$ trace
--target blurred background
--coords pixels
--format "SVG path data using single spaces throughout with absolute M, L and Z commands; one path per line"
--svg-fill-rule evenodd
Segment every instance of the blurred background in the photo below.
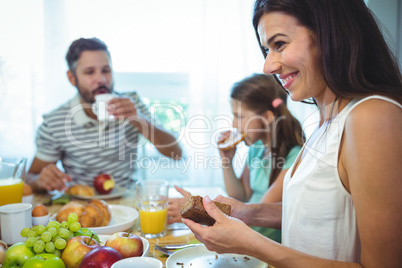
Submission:
M 184 158 L 178 162 L 165 159 L 163 169 L 160 156 L 149 143 L 139 149 L 143 162 L 136 175 L 140 179 L 161 178 L 182 186 L 224 185 L 220 167 L 212 162 L 219 159 L 217 149 L 212 145 L 218 129 L 230 126 L 231 114 L 229 103 L 229 93 L 233 83 L 249 75 L 262 72 L 263 58 L 257 44 L 251 21 L 253 0 L 36 0 L 0 0 L 0 155 L 23 155 L 29 159 L 28 168 L 35 153 L 34 139 L 37 127 L 41 124 L 43 114 L 52 110 L 76 94 L 76 89 L 69 84 L 66 74 L 67 69 L 65 55 L 71 42 L 80 37 L 97 37 L 106 42 L 111 53 L 115 75 L 115 89 L 120 92 L 136 90 L 165 128 L 177 135 L 184 150 Z M 367 0 L 367 4 L 381 22 L 389 43 L 401 62 L 402 56 L 402 0 Z M 289 101 L 290 109 L 301 122 L 308 137 L 315 127 L 314 107 Z M 241 171 L 247 149 L 244 145 L 239 148 L 235 168 Z

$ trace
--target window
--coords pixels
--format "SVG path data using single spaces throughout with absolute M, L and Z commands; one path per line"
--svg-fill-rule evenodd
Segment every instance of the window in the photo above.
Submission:
M 120 92 L 136 90 L 159 118 L 166 129 L 182 136 L 180 142 L 185 151 L 185 158 L 177 163 L 169 162 L 166 169 L 155 169 L 157 162 L 147 168 L 145 163 L 139 175 L 148 178 L 165 178 L 180 185 L 223 185 L 222 172 L 214 161 L 219 158 L 217 149 L 212 146 L 214 131 L 221 127 L 228 126 L 227 120 L 218 120 L 219 115 L 230 120 L 229 92 L 233 83 L 249 75 L 262 72 L 263 61 L 251 23 L 251 16 L 254 0 L 113 0 L 21 0 L 17 1 L 0 1 L 0 78 L 0 117 L 0 155 L 23 155 L 32 160 L 35 152 L 34 136 L 43 114 L 57 107 L 76 94 L 76 89 L 70 85 L 66 75 L 65 55 L 71 42 L 80 37 L 97 37 L 105 41 L 111 52 L 115 77 L 115 88 Z M 289 101 L 290 109 L 306 128 L 307 136 L 314 130 L 316 120 L 310 117 L 315 107 Z M 143 154 L 158 161 L 160 155 L 149 144 L 142 149 Z M 370 0 L 367 4 L 377 12 L 380 0 Z M 171 107 L 181 107 L 184 117 L 183 121 Z M 244 145 L 239 150 L 238 158 L 242 160 L 247 149 Z M 395 13 L 398 9 L 390 4 L 382 7 Z M 393 35 L 398 27 L 386 25 Z M 190 133 L 189 128 L 199 128 L 199 133 Z M 391 24 L 395 15 L 388 18 Z M 243 167 L 239 164 L 238 171 Z

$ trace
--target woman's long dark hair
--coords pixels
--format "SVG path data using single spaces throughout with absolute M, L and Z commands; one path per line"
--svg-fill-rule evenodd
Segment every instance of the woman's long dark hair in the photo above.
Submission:
M 269 179 L 269 187 L 273 183 L 279 174 L 282 168 L 278 163 L 284 162 L 281 160 L 286 158 L 292 148 L 296 146 L 302 146 L 305 138 L 301 125 L 297 119 L 291 114 L 286 105 L 287 95 L 280 85 L 276 81 L 272 75 L 256 74 L 240 81 L 234 84 L 231 93 L 231 98 L 239 101 L 249 109 L 260 115 L 268 110 L 273 112 L 276 120 L 271 128 L 270 134 L 271 138 L 271 173 Z M 274 108 L 273 101 L 276 99 L 281 99 L 283 103 Z
M 357 98 L 375 94 L 387 96 L 402 103 L 402 84 L 401 73 L 396 59 L 390 50 L 377 24 L 374 16 L 362 0 L 256 0 L 254 7 L 253 24 L 260 46 L 265 57 L 266 53 L 261 44 L 257 31 L 258 23 L 263 15 L 270 12 L 282 12 L 296 18 L 300 24 L 311 30 L 316 36 L 317 47 L 322 57 L 321 62 L 323 70 L 323 75 L 329 87 L 337 97 L 346 98 Z

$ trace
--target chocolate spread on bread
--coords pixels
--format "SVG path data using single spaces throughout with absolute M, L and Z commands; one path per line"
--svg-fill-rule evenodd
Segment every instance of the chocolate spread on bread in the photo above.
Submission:
M 211 226 L 216 222 L 213 218 L 209 216 L 204 207 L 202 201 L 203 198 L 200 196 L 191 196 L 187 201 L 181 208 L 181 217 L 186 218 L 193 220 L 193 221 L 203 225 Z M 213 201 L 216 206 L 224 213 L 230 216 L 231 208 L 229 204 Z

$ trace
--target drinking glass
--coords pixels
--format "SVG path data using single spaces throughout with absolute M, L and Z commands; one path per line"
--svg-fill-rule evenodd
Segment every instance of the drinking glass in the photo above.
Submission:
M 155 238 L 164 236 L 166 233 L 167 221 L 167 217 L 168 195 L 169 186 L 167 182 L 162 180 L 151 180 L 149 181 L 140 181 L 136 183 L 136 195 L 140 217 L 140 223 L 141 235 L 147 238 Z
M 25 180 L 25 174 L 26 158 L 22 157 L 0 157 L 0 206 L 8 204 L 16 203 L 20 203 L 22 200 L 24 180 Z

